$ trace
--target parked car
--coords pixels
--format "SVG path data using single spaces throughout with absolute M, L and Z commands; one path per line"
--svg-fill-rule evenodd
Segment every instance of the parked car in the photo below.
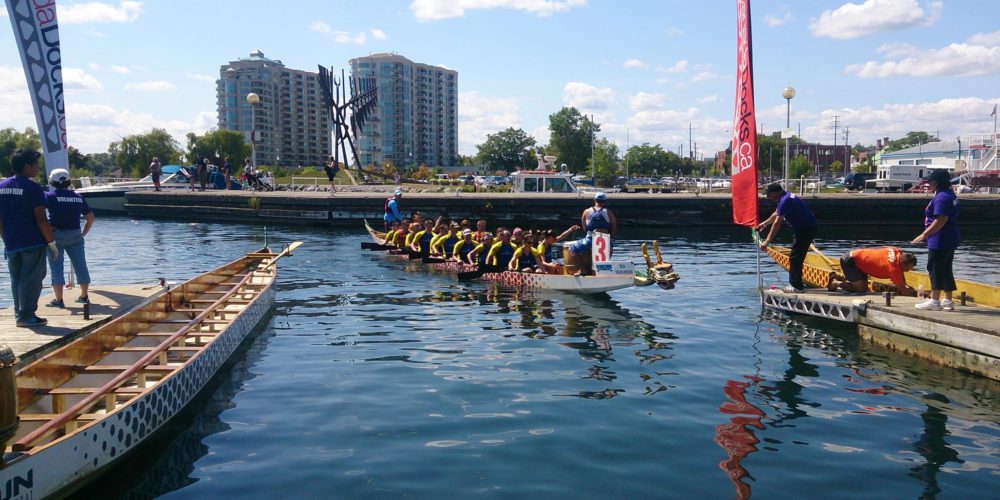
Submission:
M 844 179 L 843 184 L 846 189 L 851 190 L 860 190 L 865 189 L 867 181 L 875 178 L 875 173 L 850 172 Z

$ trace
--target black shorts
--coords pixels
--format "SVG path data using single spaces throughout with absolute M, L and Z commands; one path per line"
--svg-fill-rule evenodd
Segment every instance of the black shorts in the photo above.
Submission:
M 932 290 L 953 291 L 957 289 L 953 272 L 953 264 L 955 249 L 930 249 L 928 253 L 928 258 L 927 269 L 930 276 L 931 286 Z
M 847 252 L 840 260 L 841 268 L 846 279 L 850 282 L 859 281 L 868 279 L 868 276 L 859 269 L 857 267 L 852 256 Z
M 157 173 L 153 172 L 155 173 L 151 173 L 152 181 L 155 182 L 159 182 L 160 179 L 162 174 L 161 173 Z
M 337 172 L 334 169 L 329 167 L 325 167 L 325 172 L 327 176 L 329 181 L 333 181 Z

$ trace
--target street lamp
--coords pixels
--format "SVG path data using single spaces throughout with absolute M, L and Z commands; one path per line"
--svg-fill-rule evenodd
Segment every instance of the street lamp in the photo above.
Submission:
M 785 139 L 784 166 L 784 180 L 787 187 L 789 171 L 790 137 L 790 101 L 795 95 L 795 89 L 789 86 L 783 90 L 782 95 L 785 100 L 786 98 L 786 130 L 784 131 Z
M 256 158 L 255 144 L 256 140 L 255 133 L 255 107 L 260 101 L 259 96 L 255 93 L 249 93 L 246 97 L 247 102 L 250 104 L 251 112 L 251 131 L 250 135 L 252 152 L 252 164 L 255 169 L 257 165 Z

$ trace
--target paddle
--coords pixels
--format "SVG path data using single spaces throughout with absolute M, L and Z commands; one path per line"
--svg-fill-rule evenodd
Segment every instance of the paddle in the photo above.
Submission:
M 818 249 L 814 244 L 810 244 L 810 249 L 818 254 L 822 258 L 826 261 L 827 265 L 833 269 L 834 267 L 833 260 L 829 258 Z
M 361 248 L 363 249 L 377 251 L 394 249 L 395 247 L 388 245 L 384 245 L 375 243 L 367 242 L 361 242 Z
M 488 265 L 484 265 L 475 271 L 463 272 L 458 273 L 458 281 L 468 281 L 480 278 L 484 274 L 488 272 L 498 272 L 501 270 L 496 266 Z
M 442 263 L 447 262 L 447 260 L 443 258 L 437 257 L 424 257 L 421 259 L 423 263 L 427 264 L 431 264 Z

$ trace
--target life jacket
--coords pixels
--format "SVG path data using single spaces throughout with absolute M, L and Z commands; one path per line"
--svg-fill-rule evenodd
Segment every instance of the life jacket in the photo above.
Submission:
M 531 248 L 528 248 L 527 252 L 525 252 L 524 247 L 521 247 L 521 253 L 518 259 L 518 269 L 523 269 L 527 267 L 532 267 L 537 266 L 537 261 Z
M 601 208 L 599 209 L 592 210 L 587 219 L 587 222 L 585 230 L 588 232 L 592 232 L 596 229 L 611 229 L 610 217 L 606 208 Z
M 475 249 L 477 243 L 473 242 L 465 243 L 463 242 L 459 247 L 457 253 L 458 258 L 464 261 L 469 252 Z M 483 252 L 480 252 L 480 258 L 484 259 Z M 452 246 L 453 252 L 454 254 L 454 246 Z
M 506 269 L 516 249 L 511 243 L 501 243 L 495 255 L 496 265 L 502 269 Z
M 426 230 L 421 236 L 419 240 L 420 252 L 423 254 L 430 254 L 430 245 L 431 241 L 435 235 L 430 230 Z

